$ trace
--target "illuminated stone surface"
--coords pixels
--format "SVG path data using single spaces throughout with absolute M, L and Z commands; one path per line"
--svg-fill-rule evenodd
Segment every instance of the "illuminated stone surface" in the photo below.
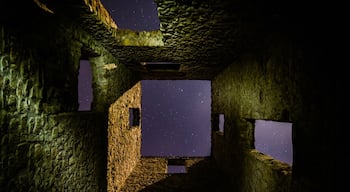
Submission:
M 345 99 L 339 96 L 335 103 L 334 94 L 341 93 L 336 88 L 345 88 L 344 84 L 336 84 L 336 78 L 330 78 L 333 64 L 323 65 L 327 35 L 323 34 L 327 29 L 323 24 L 318 9 L 297 2 L 283 5 L 277 1 L 260 2 L 244 1 L 211 1 L 155 0 L 159 8 L 162 33 L 126 33 L 123 41 L 124 32 L 114 28 L 105 10 L 98 9 L 97 1 L 48 1 L 44 3 L 54 14 L 44 10 L 32 1 L 23 1 L 19 7 L 19 1 L 1 1 L 0 26 L 0 191 L 107 191 L 107 184 L 119 189 L 126 188 L 142 188 L 163 191 L 179 188 L 191 191 L 213 191 L 225 185 L 231 191 L 267 191 L 271 192 L 292 191 L 334 191 L 335 167 L 348 167 L 348 157 L 337 159 L 332 153 L 335 147 L 335 133 L 338 129 L 334 113 Z M 195 182 L 186 183 L 188 176 L 193 175 L 192 181 L 200 181 L 212 171 L 207 166 L 199 167 L 197 173 L 173 177 L 141 171 L 143 160 L 137 158 L 137 138 L 127 145 L 127 138 L 117 146 L 120 139 L 108 137 L 108 108 L 141 79 L 207 79 L 212 81 L 212 115 L 225 113 L 225 131 L 222 135 L 213 132 L 212 161 L 216 173 L 209 184 L 197 186 Z M 253 148 L 253 119 L 262 119 L 278 121 L 289 121 L 293 122 L 294 156 L 292 169 L 256 152 Z M 94 98 L 91 113 L 78 112 L 77 79 L 80 59 L 89 59 L 92 67 Z M 163 61 L 181 63 L 180 71 L 175 73 L 148 73 L 139 63 L 149 61 Z M 108 144 L 113 145 L 114 153 L 120 155 L 116 166 L 107 168 L 107 158 L 113 154 L 107 154 Z M 107 180 L 107 171 L 120 174 L 116 180 Z M 114 63 L 117 67 L 107 70 L 104 65 Z M 219 124 L 217 118 L 212 117 L 213 128 Z M 122 114 L 120 122 L 124 123 L 128 118 Z M 136 178 L 147 178 L 138 182 Z M 152 179 L 161 181 L 153 184 Z
M 112 104 L 109 109 L 108 132 L 108 148 L 107 167 L 108 191 L 117 191 L 124 185 L 125 181 L 131 173 L 137 164 L 141 157 L 141 123 L 136 127 L 130 128 L 129 113 L 129 108 L 137 108 L 141 110 L 141 83 L 137 83 L 136 85 L 127 91 Z

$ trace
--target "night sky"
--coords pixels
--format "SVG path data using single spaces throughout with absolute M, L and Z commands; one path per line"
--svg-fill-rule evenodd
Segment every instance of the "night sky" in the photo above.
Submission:
M 292 136 L 292 123 L 284 122 L 267 121 L 261 120 L 255 120 L 255 132 L 254 130 L 255 137 L 255 148 L 264 154 L 268 154 L 274 158 L 292 165 L 293 161 L 293 157 Z
M 144 156 L 209 156 L 211 147 L 211 116 L 211 85 L 210 81 L 169 80 L 165 81 L 145 80 L 142 83 L 142 107 L 141 111 L 142 133 L 142 145 L 141 154 Z M 119 28 L 140 31 L 144 31 L 159 30 L 159 22 L 156 4 L 151 0 L 113 0 L 101 0 L 117 24 Z M 92 100 L 91 87 L 91 69 L 88 61 L 81 61 L 79 92 L 80 111 L 85 111 L 90 110 L 90 104 Z
M 81 60 L 80 63 L 79 75 L 78 82 L 78 90 L 79 106 L 78 110 L 81 111 L 89 111 L 91 107 L 91 102 L 93 101 L 92 88 L 92 77 L 91 68 L 90 64 L 88 60 Z
M 106 9 L 107 9 L 119 28 L 122 29 L 129 29 L 137 31 L 146 31 L 159 30 L 159 20 L 158 16 L 157 7 L 153 0 L 101 0 L 102 3 Z
M 191 81 L 187 80 L 179 81 L 166 80 L 161 81 L 151 80 L 145 80 L 141 82 L 142 84 L 142 135 L 142 145 L 141 154 L 144 156 L 209 156 L 211 143 L 210 139 L 211 85 L 210 81 Z M 151 0 L 103 0 L 101 1 L 113 18 L 119 28 L 140 31 L 159 30 L 159 20 L 157 14 L 156 4 Z M 285 123 L 274 123 L 257 120 L 255 132 L 256 148 L 262 152 L 270 155 L 282 161 L 292 164 L 291 124 Z M 89 111 L 92 100 L 91 75 L 91 69 L 88 61 L 83 60 L 81 63 L 79 74 L 79 111 Z M 223 115 L 220 119 L 220 130 L 224 132 Z
M 200 80 L 142 80 L 142 145 L 141 154 L 144 156 L 210 156 L 211 144 L 211 82 Z

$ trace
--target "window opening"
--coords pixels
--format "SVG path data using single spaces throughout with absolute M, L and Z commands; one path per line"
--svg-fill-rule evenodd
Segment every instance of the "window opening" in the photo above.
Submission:
M 225 122 L 224 114 L 219 114 L 219 132 L 224 132 L 224 120 Z
M 183 159 L 168 159 L 167 168 L 167 173 L 187 173 L 187 169 L 185 165 L 185 160 Z
M 78 102 L 79 104 L 78 111 L 90 111 L 91 109 L 91 104 L 93 100 L 92 78 L 92 75 L 91 66 L 88 60 L 80 60 L 79 70 L 78 79 Z
M 140 122 L 140 109 L 138 108 L 129 108 L 129 127 L 131 128 L 137 126 L 139 126 Z
M 289 164 L 292 165 L 293 161 L 292 135 L 292 123 L 286 122 L 267 121 L 263 120 L 255 120 L 255 129 L 254 133 L 255 141 L 255 148 L 264 154 L 269 155 L 276 159 Z
M 140 64 L 146 68 L 148 72 L 158 72 L 156 71 L 163 72 L 179 72 L 180 68 L 180 64 L 171 62 L 141 62 Z
M 174 173 L 187 173 L 187 171 L 185 165 L 168 165 L 167 168 L 167 173 L 173 174 Z

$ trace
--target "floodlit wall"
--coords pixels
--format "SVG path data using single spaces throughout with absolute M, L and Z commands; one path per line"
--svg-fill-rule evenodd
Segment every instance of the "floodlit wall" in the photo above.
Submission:
M 131 118 L 130 115 L 137 115 L 132 112 L 133 109 L 139 109 L 141 112 L 141 83 L 139 82 L 127 91 L 112 104 L 109 109 L 108 132 L 108 168 L 107 172 L 108 186 L 108 191 L 112 192 L 116 191 L 120 191 L 126 180 L 137 164 L 141 157 L 141 123 L 140 116 Z M 133 126 L 133 118 L 138 118 L 139 123 L 135 126 Z
M 137 78 L 114 58 L 88 34 L 77 26 L 62 18 L 43 16 L 36 12 L 32 12 L 28 9 L 32 17 L 25 18 L 21 26 L 12 26 L 13 22 L 0 23 L 0 154 L 0 191 L 105 191 L 107 187 L 106 171 L 107 167 L 107 144 L 108 110 L 109 105 L 119 97 L 135 83 Z M 81 59 L 89 59 L 92 66 L 94 99 L 92 110 L 88 112 L 78 112 L 78 72 Z M 112 68 L 108 67 L 112 63 L 116 64 Z

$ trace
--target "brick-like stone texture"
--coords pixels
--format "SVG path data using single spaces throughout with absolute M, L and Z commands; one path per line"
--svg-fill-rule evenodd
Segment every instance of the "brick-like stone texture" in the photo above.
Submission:
M 162 46 L 164 45 L 163 40 L 163 36 L 162 32 L 158 30 L 154 31 L 134 31 L 126 29 L 120 29 L 116 31 L 116 39 L 119 45 L 124 46 Z
M 156 192 L 191 192 L 195 191 L 208 192 L 218 192 L 231 191 L 225 184 L 226 180 L 225 176 L 218 172 L 210 158 L 200 157 L 172 157 L 174 158 L 166 157 L 142 157 L 130 176 L 128 178 L 125 185 L 121 191 L 124 192 L 149 191 Z M 168 161 L 175 161 L 180 161 L 186 168 L 186 173 L 167 173 Z
M 292 168 L 287 164 L 274 159 L 267 155 L 263 154 L 256 150 L 251 150 L 247 155 L 245 161 L 245 166 L 243 174 L 251 175 L 251 178 L 246 180 L 246 182 L 242 184 L 243 191 L 278 191 L 282 192 L 291 191 L 291 186 Z
M 140 159 L 141 155 L 141 119 L 138 119 L 140 123 L 136 126 L 132 126 L 129 117 L 129 110 L 133 108 L 138 109 L 141 113 L 141 83 L 139 82 L 130 89 L 128 90 L 111 105 L 109 109 L 108 130 L 108 168 L 107 172 L 108 186 L 108 191 L 111 192 L 120 191 L 129 175 L 130 175 Z
M 320 78 L 320 74 L 326 74 L 326 70 L 320 70 L 318 74 L 311 72 L 317 61 L 317 49 L 309 49 L 297 46 L 286 36 L 279 34 L 272 33 L 264 39 L 260 39 L 258 44 L 251 44 L 254 49 L 241 56 L 240 60 L 234 62 L 221 73 L 212 80 L 212 108 L 213 116 L 221 113 L 225 115 L 225 130 L 223 135 L 214 132 L 212 153 L 221 169 L 230 174 L 232 184 L 239 191 L 251 191 L 253 186 L 262 191 L 309 191 L 322 191 L 322 185 L 330 186 L 331 179 L 325 174 L 331 170 L 331 160 L 322 156 L 323 151 L 331 151 L 320 139 L 325 138 L 328 132 L 323 129 L 325 125 L 329 125 L 329 119 L 325 117 L 328 112 L 319 109 L 324 107 L 329 109 L 331 93 L 321 91 L 320 87 L 324 84 L 324 89 L 330 89 L 329 84 Z M 292 122 L 293 126 L 293 149 L 294 153 L 293 166 L 293 173 L 281 174 L 281 164 L 275 163 L 261 163 L 266 160 L 250 153 L 254 146 L 254 119 Z M 309 185 L 304 179 L 311 181 L 321 180 L 325 183 Z M 218 127 L 218 118 L 213 118 L 213 127 Z M 291 174 L 303 172 L 302 176 L 296 174 L 291 178 Z M 328 171 L 322 171 L 323 167 Z M 311 100 L 310 94 L 314 96 Z
M 105 182 L 103 178 L 105 162 L 103 156 L 104 140 L 103 133 L 98 129 L 103 123 L 102 118 L 95 114 L 73 114 L 69 113 L 65 114 L 44 116 L 43 114 L 38 116 L 26 115 L 14 115 L 8 112 L 6 115 L 10 120 L 10 125 L 2 124 L 1 162 L 0 187 L 1 191 L 99 191 L 104 189 Z
M 268 163 L 262 158 L 254 153 L 250 153 L 251 149 L 254 149 L 254 119 L 268 119 L 278 121 L 288 121 L 295 120 L 294 114 L 299 111 L 298 107 L 301 99 L 297 92 L 298 75 L 290 71 L 291 67 L 296 67 L 297 63 L 293 62 L 293 50 L 278 44 L 283 47 L 276 47 L 264 51 L 265 60 L 256 59 L 251 55 L 242 58 L 242 65 L 237 65 L 233 64 L 212 80 L 213 115 L 221 113 L 225 114 L 225 122 L 224 135 L 215 133 L 213 140 L 213 155 L 223 170 L 230 173 L 233 185 L 240 191 L 291 191 L 291 172 L 287 165 L 286 174 L 279 174 L 282 168 L 280 163 Z M 267 56 L 267 52 L 272 54 Z
M 208 163 L 197 163 L 200 171 L 185 175 L 146 174 L 148 168 L 158 164 L 152 160 L 151 166 L 144 164 L 138 153 L 140 136 L 139 129 L 111 131 L 120 138 L 109 137 L 112 151 L 108 157 L 121 161 L 108 168 L 109 174 L 118 178 L 108 178 L 109 187 L 117 190 L 168 191 L 225 191 L 222 184 L 227 182 L 229 191 L 334 191 L 335 167 L 339 170 L 348 167 L 348 158 L 344 157 L 340 159 L 333 155 L 334 148 L 347 146 L 335 145 L 335 133 L 339 134 L 341 130 L 337 124 L 342 118 L 344 97 L 340 96 L 346 85 L 337 79 L 342 75 L 331 74 L 337 66 L 330 62 L 325 64 L 328 52 L 327 41 L 328 33 L 319 10 L 300 2 L 283 4 L 277 1 L 238 1 L 156 0 L 161 22 L 160 32 L 142 32 L 118 31 L 98 0 L 64 1 L 22 1 L 20 7 L 17 1 L 1 1 L 0 26 L 0 191 L 107 191 L 107 142 L 107 124 L 109 106 L 120 98 L 126 98 L 122 95 L 138 82 L 140 76 L 146 79 L 212 79 L 212 114 L 225 113 L 225 133 L 213 132 L 212 161 L 223 174 L 208 174 Z M 254 119 L 289 121 L 293 123 L 293 139 L 294 163 L 291 168 L 253 150 Z M 76 113 L 79 59 L 89 59 L 92 65 L 94 94 L 93 111 L 101 114 Z M 182 64 L 179 72 L 164 73 L 151 73 L 140 66 L 141 61 L 169 61 Z M 122 118 L 108 122 L 124 129 L 127 123 L 127 102 L 113 110 Z M 213 118 L 213 130 L 217 130 L 217 118 Z M 42 10 L 46 6 L 53 12 Z M 214 175 L 208 178 L 200 177 Z
M 0 154 L 0 191 L 105 191 L 107 187 L 106 171 L 107 167 L 107 147 L 108 107 L 112 103 L 136 82 L 137 76 L 132 74 L 125 66 L 120 65 L 116 59 L 97 41 L 92 36 L 68 19 L 63 17 L 38 16 L 36 12 L 32 12 L 28 9 L 32 17 L 27 17 L 24 25 L 19 28 L 14 27 L 9 23 L 0 23 Z M 92 111 L 98 111 L 89 113 L 85 112 L 77 113 L 78 105 L 78 75 L 80 59 L 89 59 L 92 66 L 93 79 L 94 99 Z M 113 62 L 116 67 L 111 69 L 104 67 Z M 24 30 L 20 28 L 26 26 L 32 26 Z
M 93 113 L 73 113 L 77 106 L 77 99 L 75 95 L 77 86 L 77 73 L 81 44 L 76 42 L 67 43 L 68 48 L 47 47 L 47 48 L 36 45 L 29 47 L 27 43 L 39 37 L 34 35 L 32 39 L 25 39 L 22 35 L 1 26 L 0 35 L 0 127 L 0 151 L 1 155 L 0 162 L 0 191 L 102 191 L 106 189 L 106 183 L 105 179 L 106 165 L 105 155 L 106 151 L 106 135 L 107 119 L 103 114 Z M 47 59 L 46 54 L 50 49 L 56 49 L 56 52 L 51 52 L 51 57 Z M 51 42 L 43 41 L 41 45 L 49 46 Z M 65 58 L 58 59 L 58 55 Z M 61 112 L 65 110 L 69 112 Z
M 112 28 L 113 29 L 117 29 L 117 25 L 113 19 L 110 15 L 109 13 L 103 5 L 100 0 L 84 0 L 85 5 L 87 5 L 89 9 L 89 11 L 93 13 L 94 16 L 95 14 L 97 18 L 101 21 L 107 26 Z

